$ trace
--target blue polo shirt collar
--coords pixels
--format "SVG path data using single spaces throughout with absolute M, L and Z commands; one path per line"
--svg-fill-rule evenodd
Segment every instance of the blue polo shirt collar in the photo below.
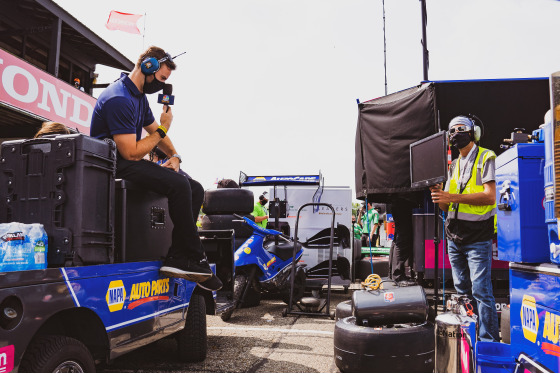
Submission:
M 122 72 L 121 75 L 120 79 L 122 80 L 124 84 L 134 96 L 139 96 L 143 95 L 143 93 L 139 91 L 137 87 L 132 81 L 129 77 L 127 73 Z

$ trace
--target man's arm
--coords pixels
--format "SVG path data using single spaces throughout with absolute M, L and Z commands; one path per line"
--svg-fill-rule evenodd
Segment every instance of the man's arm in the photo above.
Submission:
M 178 172 L 180 165 L 180 161 L 176 158 L 172 158 L 171 156 L 178 153 L 174 147 L 168 135 L 157 144 L 160 149 L 168 156 L 169 156 L 169 160 L 162 165 L 164 167 L 170 168 Z M 159 134 L 155 132 L 158 127 L 157 121 L 144 128 L 151 136 L 155 133 L 159 138 Z
M 482 192 L 471 194 L 452 194 L 441 189 L 441 186 L 430 187 L 432 198 L 435 203 L 439 203 L 440 208 L 443 210 L 448 211 L 448 206 L 450 203 L 454 203 L 474 205 L 493 205 L 496 200 L 495 192 L 496 188 L 495 181 L 491 181 L 483 184 L 484 191 Z

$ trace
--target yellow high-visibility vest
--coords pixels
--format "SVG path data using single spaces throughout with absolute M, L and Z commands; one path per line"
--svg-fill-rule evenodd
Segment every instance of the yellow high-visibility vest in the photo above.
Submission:
M 460 159 L 456 159 L 452 177 L 449 184 L 449 193 L 456 194 L 472 194 L 484 191 L 482 180 L 483 164 L 489 159 L 496 158 L 495 152 L 478 146 L 478 153 L 473 165 L 470 178 L 462 191 L 460 188 Z M 449 203 L 449 219 L 456 219 L 468 221 L 484 221 L 494 217 L 494 232 L 497 232 L 496 228 L 496 203 L 489 205 L 476 205 L 453 203 Z

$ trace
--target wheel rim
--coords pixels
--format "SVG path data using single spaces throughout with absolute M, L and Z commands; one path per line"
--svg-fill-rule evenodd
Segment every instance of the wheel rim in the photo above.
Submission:
M 64 361 L 56 367 L 53 371 L 53 373 L 83 373 L 84 371 L 81 365 L 78 363 L 74 361 Z

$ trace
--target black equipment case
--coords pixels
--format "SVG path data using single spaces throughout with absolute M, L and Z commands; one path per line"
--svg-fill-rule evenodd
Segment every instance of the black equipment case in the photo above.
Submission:
M 80 134 L 50 136 L 36 139 L 9 141 L 3 143 L 0 150 L 0 222 L 42 223 L 48 235 L 48 249 L 47 262 L 49 267 L 106 263 L 111 263 L 114 259 L 114 184 L 116 165 L 116 148 L 113 140 L 103 141 Z
M 352 304 L 353 314 L 356 318 L 356 324 L 360 326 L 374 326 L 389 325 L 401 323 L 422 323 L 427 320 L 429 308 L 424 290 L 421 286 L 411 286 L 407 287 L 391 287 L 390 289 L 376 290 L 363 290 L 355 291 L 352 296 Z
M 115 219 L 116 257 L 117 262 L 159 260 L 165 257 L 171 245 L 173 224 L 169 216 L 168 202 L 167 197 L 145 189 L 127 180 L 116 179 L 116 215 Z

